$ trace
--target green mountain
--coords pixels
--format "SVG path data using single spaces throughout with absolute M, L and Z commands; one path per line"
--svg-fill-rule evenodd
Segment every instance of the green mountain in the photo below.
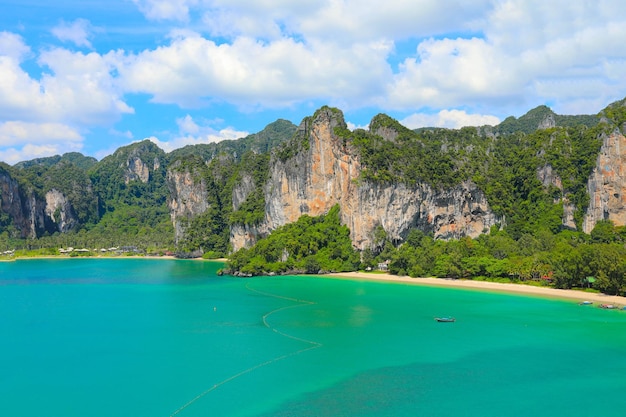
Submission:
M 257 271 L 262 258 L 275 265 L 267 271 L 344 269 L 357 266 L 352 253 L 324 239 L 326 233 L 345 239 L 347 229 L 352 248 L 360 253 L 362 265 L 374 266 L 389 259 L 392 271 L 463 277 L 468 270 L 481 274 L 535 276 L 541 273 L 538 265 L 532 273 L 512 271 L 500 261 L 529 255 L 521 245 L 537 251 L 558 245 L 553 242 L 556 236 L 570 236 L 571 242 L 614 244 L 621 239 L 626 207 L 621 201 L 626 186 L 620 178 L 626 111 L 624 100 L 611 104 L 596 115 L 560 116 L 545 106 L 537 107 L 518 119 L 510 117 L 497 126 L 410 130 L 383 113 L 372 118 L 369 129 L 348 130 L 342 111 L 324 106 L 297 126 L 281 119 L 267 126 L 263 131 L 237 140 L 180 148 L 168 154 L 148 140 L 126 146 L 100 161 L 74 153 L 19 163 L 12 167 L 0 163 L 0 248 L 41 247 L 87 247 L 136 246 L 144 251 L 171 250 L 182 256 L 222 256 L 245 248 L 257 266 L 239 265 L 240 271 Z M 471 267 L 460 263 L 471 250 L 457 247 L 470 245 L 468 238 L 492 257 Z M 266 244 L 272 253 L 251 249 L 278 230 L 288 234 Z M 301 248 L 297 235 L 308 236 L 308 253 Z M 445 261 L 429 258 L 428 251 L 449 257 Z M 334 229 L 336 221 L 321 216 L 331 215 L 344 229 Z M 411 255 L 406 260 L 401 256 L 411 248 Z

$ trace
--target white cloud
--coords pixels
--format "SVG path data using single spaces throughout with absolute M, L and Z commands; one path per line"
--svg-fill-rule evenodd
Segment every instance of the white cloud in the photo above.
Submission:
M 59 25 L 52 29 L 52 34 L 60 40 L 64 42 L 71 42 L 80 47 L 84 47 L 91 48 L 92 46 L 88 38 L 91 36 L 91 26 L 90 22 L 84 19 L 78 19 L 73 22 L 69 23 L 62 21 Z
M 476 114 L 469 114 L 465 111 L 456 109 L 450 110 L 446 109 L 434 114 L 415 113 L 401 120 L 401 124 L 411 129 L 423 127 L 439 127 L 457 129 L 468 126 L 498 125 L 501 121 L 497 116 Z
M 27 46 L 20 35 L 4 31 L 0 33 L 0 57 L 18 62 L 19 62 L 30 53 L 30 47 Z
M 476 19 L 480 18 L 490 4 L 489 0 L 478 0 L 470 2 L 462 0 L 452 0 L 444 2 L 436 0 L 422 0 L 418 2 L 409 0 L 389 0 L 382 4 L 374 0 L 357 0 L 327 1 L 305 0 L 298 1 L 286 0 L 261 0 L 253 2 L 246 0 L 213 0 L 199 3 L 197 7 L 205 13 L 203 19 L 209 33 L 213 35 L 236 37 L 240 36 L 259 37 L 266 39 L 274 39 L 280 33 L 308 40 L 329 40 L 347 45 L 357 42 L 368 42 L 401 38 L 416 38 L 446 33 L 450 31 L 466 30 L 471 27 Z
M 249 38 L 238 38 L 230 44 L 219 44 L 199 36 L 187 36 L 175 39 L 168 45 L 127 58 L 126 65 L 120 71 L 125 88 L 129 91 L 153 94 L 153 101 L 159 103 L 174 103 L 184 107 L 200 106 L 214 100 L 249 106 L 280 107 L 311 99 L 358 101 L 362 104 L 369 100 L 371 96 L 383 91 L 382 78 L 392 75 L 385 59 L 392 45 L 384 42 L 355 46 L 347 50 L 331 43 L 318 43 L 306 44 L 285 38 L 266 43 Z
M 19 120 L 33 122 L 58 122 L 83 125 L 106 124 L 116 120 L 123 114 L 134 112 L 122 99 L 122 93 L 118 88 L 113 73 L 117 60 L 115 52 L 103 56 L 96 53 L 85 54 L 72 52 L 62 49 L 52 49 L 41 54 L 38 63 L 52 71 L 43 74 L 39 80 L 33 78 L 22 68 L 19 60 L 11 56 L 0 56 L 0 120 Z
M 626 50 L 619 45 L 626 36 L 626 3 L 619 1 L 606 1 L 586 3 L 509 0 L 494 3 L 494 9 L 486 15 L 480 26 L 483 37 L 430 38 L 419 44 L 416 56 L 407 58 L 401 65 L 389 88 L 389 104 L 395 108 L 408 109 L 415 107 L 443 108 L 462 105 L 483 108 L 498 105 L 503 113 L 515 109 L 525 109 L 548 101 L 557 103 L 556 112 L 565 111 L 575 108 L 588 113 L 597 112 L 600 107 L 626 91 L 626 82 L 614 64 L 607 66 L 607 62 L 623 62 L 626 58 Z M 551 88 L 563 82 L 569 85 L 567 91 Z
M 46 107 L 41 111 L 52 112 L 55 116 L 87 124 L 107 124 L 117 119 L 123 114 L 133 113 L 133 109 L 128 106 L 122 99 L 123 92 L 118 87 L 116 78 L 112 74 L 116 69 L 119 59 L 118 54 L 113 52 L 103 55 L 96 53 L 83 54 L 70 52 L 64 49 L 54 49 L 41 54 L 39 62 L 52 70 L 54 74 L 47 74 L 42 77 L 41 84 L 41 89 L 46 100 Z
M 511 66 L 509 72 L 503 69 L 512 61 L 495 49 L 484 40 L 476 38 L 460 39 L 429 39 L 419 44 L 417 52 L 419 57 L 405 60 L 390 86 L 389 95 L 390 105 L 399 108 L 407 108 L 420 103 L 434 108 L 452 106 L 465 103 L 472 97 L 483 99 L 507 96 L 519 90 L 519 82 L 515 77 L 515 67 Z
M 33 118 L 37 118 L 38 109 L 41 109 L 44 105 L 38 82 L 32 79 L 20 66 L 20 62 L 12 56 L 0 56 L 0 114 L 3 119 L 15 119 L 28 120 Z
M 83 136 L 72 127 L 57 123 L 28 123 L 16 121 L 7 122 L 0 123 L 0 160 L 12 164 L 25 160 L 45 156 L 49 156 L 74 151 L 81 151 Z
M 11 121 L 0 123 L 0 143 L 5 146 L 11 146 L 27 142 L 33 143 L 46 142 L 62 142 L 66 143 L 73 142 L 79 142 L 83 139 L 79 132 L 69 126 L 58 123 L 28 123 L 16 121 Z
M 491 2 L 484 0 L 479 0 L 470 2 L 462 0 L 441 1 L 435 0 L 422 0 L 417 2 L 412 0 L 388 0 L 383 4 L 375 0 L 345 0 L 322 2 L 317 12 L 299 16 L 298 24 L 305 36 L 327 39 L 344 39 L 351 42 L 370 41 L 377 39 L 395 39 L 420 38 L 460 31 L 467 31 L 482 14 Z
M 184 117 L 176 120 L 179 130 L 178 134 L 174 135 L 172 139 L 168 140 L 162 140 L 154 136 L 147 138 L 166 152 L 170 152 L 174 150 L 188 145 L 192 145 L 214 143 L 226 140 L 232 140 L 246 137 L 250 133 L 243 131 L 239 131 L 230 127 L 217 130 L 206 124 L 200 124 L 194 120 L 189 114 Z
M 0 31 L 0 123 L 15 121 L 37 124 L 56 123 L 84 133 L 94 126 L 113 128 L 117 120 L 136 111 L 127 103 L 140 103 L 132 94 L 147 94 L 153 103 L 197 108 L 209 105 L 215 110 L 233 105 L 251 111 L 331 104 L 346 110 L 369 108 L 388 113 L 394 110 L 433 114 L 437 116 L 407 118 L 408 122 L 453 127 L 460 123 L 483 124 L 481 115 L 519 115 L 539 104 L 549 103 L 557 113 L 594 113 L 610 102 L 623 97 L 626 90 L 626 50 L 622 45 L 626 35 L 626 2 L 615 0 L 584 2 L 532 0 L 389 0 L 384 3 L 364 0 L 132 0 L 147 19 L 162 22 L 133 28 L 137 32 L 150 31 L 161 45 L 133 44 L 134 50 L 93 51 L 87 54 L 49 46 L 42 47 L 27 44 L 20 35 Z M 51 32 L 61 41 L 92 49 L 93 28 L 88 20 L 80 19 L 56 26 Z M 227 137 L 230 133 L 209 129 L 206 122 L 185 118 L 178 121 L 179 131 L 174 143 L 190 143 Z M 21 144 L 7 145 L 22 153 Z
M 347 128 L 351 131 L 353 131 L 357 129 L 361 129 L 366 130 L 369 128 L 369 124 L 365 125 L 358 125 L 348 121 L 345 123 L 347 124 Z
M 190 6 L 194 6 L 197 2 L 196 0 L 132 0 L 139 9 L 148 19 L 157 21 L 168 20 L 180 21 L 184 22 L 189 19 L 189 10 Z
M 30 54 L 30 50 L 17 35 L 0 33 L 0 160 L 13 161 L 58 153 L 82 149 L 83 136 L 79 133 L 97 125 L 110 125 L 123 115 L 134 112 L 122 99 L 123 92 L 118 87 L 114 73 L 119 59 L 117 53 L 102 55 L 94 52 L 87 54 L 75 53 L 59 48 L 49 49 L 40 54 L 37 62 L 44 71 L 39 79 L 33 78 L 21 65 Z

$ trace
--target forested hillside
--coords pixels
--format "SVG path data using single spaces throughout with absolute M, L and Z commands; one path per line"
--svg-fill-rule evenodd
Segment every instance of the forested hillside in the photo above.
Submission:
M 97 248 L 131 246 L 143 251 L 175 251 L 183 253 L 217 251 L 221 256 L 228 252 L 229 228 L 233 211 L 230 194 L 242 172 L 252 171 L 266 175 L 270 149 L 293 136 L 296 126 L 287 121 L 279 119 L 260 132 L 234 141 L 184 147 L 167 154 L 150 141 L 143 141 L 120 148 L 100 161 L 75 153 L 21 162 L 12 167 L 0 162 L 0 185 L 2 192 L 0 203 L 0 247 L 2 251 L 24 248 L 48 248 L 55 249 L 64 247 Z M 206 179 L 209 210 L 189 218 L 186 236 L 176 243 L 168 202 L 170 191 L 167 181 L 168 172 L 192 168 L 197 176 L 196 180 Z M 60 202 L 53 202 L 53 213 L 46 213 L 51 197 L 59 195 Z M 235 217 L 249 217 L 244 206 Z M 249 204 L 257 204 L 260 200 L 251 198 Z M 71 221 L 60 222 L 61 215 Z
M 479 275 L 494 278 L 539 279 L 543 277 L 560 286 L 583 285 L 587 276 L 597 277 L 601 287 L 619 291 L 618 279 L 625 271 L 624 234 L 620 204 L 605 207 L 604 217 L 589 219 L 591 175 L 609 175 L 614 182 L 623 168 L 618 154 L 611 167 L 598 167 L 601 152 L 603 146 L 623 138 L 626 109 L 624 101 L 613 103 L 596 115 L 562 116 L 541 105 L 518 119 L 511 117 L 496 126 L 468 127 L 460 129 L 424 128 L 412 131 L 385 114 L 375 116 L 367 129 L 348 130 L 340 110 L 324 107 L 297 126 L 280 119 L 259 133 L 237 140 L 182 148 L 167 154 L 148 140 L 128 145 L 100 161 L 76 153 L 24 162 L 11 166 L 0 164 L 0 249 L 34 248 L 135 246 L 144 251 L 174 251 L 183 256 L 225 256 L 233 251 L 233 235 L 245 236 L 251 247 L 232 255 L 231 270 L 246 273 L 331 271 L 387 265 L 393 273 L 458 277 Z M 443 241 L 430 229 L 419 229 L 428 220 L 421 217 L 397 236 L 383 222 L 374 224 L 367 247 L 358 249 L 359 260 L 345 245 L 346 230 L 338 229 L 343 207 L 337 206 L 318 219 L 309 215 L 291 226 L 277 227 L 267 220 L 276 221 L 276 201 L 267 201 L 277 187 L 288 187 L 281 192 L 301 195 L 311 182 L 358 168 L 353 180 L 358 190 L 403 190 L 439 200 L 427 202 L 433 207 L 442 207 L 444 196 L 475 189 L 475 194 L 462 197 L 472 204 L 480 196 L 489 204 L 471 215 L 491 215 L 500 221 L 482 231 L 481 236 Z M 316 122 L 318 129 L 330 128 L 331 154 L 315 155 L 320 138 L 311 136 Z M 304 172 L 295 183 L 281 183 L 281 174 Z M 596 206 L 607 198 L 622 201 L 617 189 L 608 197 L 594 197 Z M 584 221 L 596 226 L 590 234 L 582 233 Z M 310 209 L 308 205 L 296 209 L 305 214 Z M 463 206 L 458 210 L 477 210 Z

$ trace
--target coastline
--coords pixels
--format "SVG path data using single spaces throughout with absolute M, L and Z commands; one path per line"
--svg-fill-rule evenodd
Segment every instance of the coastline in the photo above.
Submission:
M 6 258 L 4 259 L 0 258 L 0 262 L 13 262 L 21 260 L 30 260 L 53 259 L 142 259 L 155 260 L 159 259 L 168 260 L 184 260 L 197 261 L 220 262 L 227 262 L 226 258 L 209 259 L 199 258 L 192 258 L 186 259 L 176 258 L 175 256 L 167 255 L 154 256 L 144 255 L 111 255 L 109 256 L 105 255 L 77 257 L 72 257 L 68 255 L 45 255 L 41 256 L 30 256 Z
M 330 278 L 334 278 L 358 280 L 368 280 L 406 284 L 470 289 L 482 291 L 491 291 L 514 294 L 521 294 L 558 299 L 581 301 L 590 301 L 596 304 L 612 304 L 620 306 L 626 306 L 626 297 L 586 292 L 574 290 L 558 289 L 552 288 L 510 283 L 500 283 L 485 281 L 478 281 L 458 279 L 422 278 L 401 277 L 388 274 L 357 272 L 347 272 L 343 273 L 333 273 L 324 276 Z
M 398 276 L 385 273 L 371 272 L 339 272 L 314 276 L 338 279 L 365 280 L 415 285 L 446 287 L 516 294 L 520 294 L 544 297 L 556 299 L 580 301 L 590 301 L 597 305 L 604 304 L 612 304 L 621 307 L 626 306 L 626 297 L 605 294 L 553 288 L 511 283 L 501 283 L 486 281 L 478 281 L 462 279 L 448 279 L 428 277 L 413 278 L 406 276 Z M 0 259 L 0 262 L 13 262 L 18 260 L 41 259 L 146 259 L 183 260 L 172 256 L 167 255 L 159 256 L 142 256 L 138 255 L 122 256 L 111 256 L 73 257 L 61 255 L 47 255 L 49 256 L 19 257 L 7 259 Z M 213 259 L 193 258 L 188 260 L 216 262 L 227 262 L 226 258 Z

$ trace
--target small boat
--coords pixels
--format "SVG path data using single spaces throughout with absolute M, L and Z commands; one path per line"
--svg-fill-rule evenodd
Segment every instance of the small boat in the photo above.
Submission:
M 612 304 L 602 304 L 601 303 L 600 308 L 605 309 L 615 309 L 618 307 Z
M 594 303 L 591 301 L 583 301 L 578 304 L 580 305 L 590 305 Z
M 455 318 L 453 317 L 435 317 L 435 320 L 438 322 L 455 322 Z

